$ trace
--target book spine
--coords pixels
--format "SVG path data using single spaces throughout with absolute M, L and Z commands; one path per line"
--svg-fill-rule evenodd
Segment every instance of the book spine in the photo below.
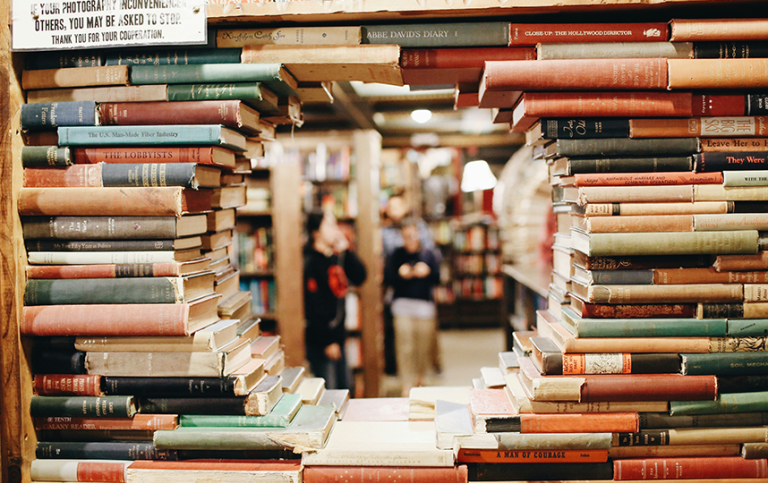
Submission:
M 139 431 L 172 430 L 178 428 L 178 416 L 173 414 L 135 414 L 132 418 L 118 417 L 82 417 L 60 416 L 38 417 L 33 418 L 34 425 L 36 430 L 62 431 L 94 430 L 99 431 Z M 135 437 L 131 439 L 140 439 Z
M 663 413 L 643 413 L 639 414 L 640 426 L 643 429 L 664 429 L 687 428 L 739 427 L 762 426 L 768 424 L 768 413 L 737 413 L 727 414 L 693 415 L 673 416 Z
M 86 366 L 90 374 L 100 374 L 105 376 L 126 377 L 137 375 L 145 375 L 153 377 L 222 377 L 227 361 L 227 354 L 222 352 L 88 352 L 86 356 Z
M 542 134 L 544 139 L 573 139 L 596 138 L 616 138 L 629 137 L 629 120 L 619 119 L 546 119 L 541 119 Z
M 37 442 L 36 457 L 40 459 L 111 459 L 134 460 L 178 460 L 177 450 L 169 449 L 156 449 L 152 441 L 144 442 L 135 441 L 129 442 L 117 442 L 112 441 L 95 444 L 88 442 Z
M 689 268 L 687 269 L 658 269 L 654 270 L 654 284 L 675 284 L 698 283 L 741 283 L 768 282 L 768 272 L 718 272 L 711 268 Z
M 690 376 L 660 374 L 642 375 L 630 375 L 589 375 L 583 376 L 586 381 L 581 390 L 581 402 L 604 401 L 677 400 L 714 400 L 717 395 L 716 378 L 712 376 L 704 376 L 700 375 Z
M 99 397 L 85 396 L 32 396 L 30 410 L 30 414 L 34 417 L 59 416 L 112 417 L 122 417 L 129 418 L 134 416 L 136 412 L 133 396 L 103 396 Z
M 725 376 L 745 374 L 768 374 L 768 355 L 765 351 L 765 337 L 743 337 L 743 344 L 751 351 L 757 350 L 760 352 L 738 352 L 702 354 L 681 354 L 682 362 L 682 373 L 686 375 L 721 375 Z M 752 342 L 756 346 L 749 346 Z
M 496 62 L 487 62 L 481 82 L 481 91 L 513 91 L 569 89 L 574 90 L 631 90 L 654 89 L 659 90 L 667 88 L 667 59 L 568 59 L 543 62 L 536 61 Z
M 27 103 L 56 102 L 81 101 L 112 102 L 145 102 L 166 100 L 166 86 L 161 84 L 156 86 L 124 86 L 102 87 L 91 87 L 64 89 L 46 89 L 27 91 Z
M 699 140 L 695 138 L 636 139 L 608 139 L 573 140 L 565 139 L 557 139 L 557 154 L 561 156 L 574 157 L 602 156 L 613 157 L 652 157 L 661 154 L 669 156 L 687 156 L 699 151 Z
M 735 136 L 763 136 L 768 134 L 768 126 L 766 117 L 752 116 L 744 116 L 740 117 L 712 117 L 681 119 L 630 119 L 630 137 L 637 138 L 688 137 Z
M 403 47 L 470 47 L 477 46 L 490 47 L 494 46 L 505 47 L 509 45 L 509 24 L 505 22 L 467 22 L 461 23 L 374 25 L 362 26 L 362 44 L 397 44 Z
M 734 59 L 757 58 L 763 58 L 768 57 L 768 45 L 762 42 L 694 42 L 694 57 L 698 59 Z
M 265 28 L 221 28 L 217 29 L 216 44 L 219 50 L 226 48 L 235 48 L 247 45 L 321 45 L 325 44 L 336 45 L 359 45 L 361 38 L 361 27 L 334 26 L 332 27 L 313 28 L 295 27 Z
M 562 374 L 567 375 L 594 374 L 674 374 L 680 372 L 680 359 L 678 355 L 661 353 L 653 354 L 603 353 L 601 354 L 563 354 Z
M 639 427 L 638 413 L 597 413 L 591 414 L 520 414 L 521 433 L 580 433 L 609 432 L 633 432 L 638 431 Z
M 742 446 L 741 454 L 744 459 L 752 460 L 764 458 L 768 458 L 768 443 L 744 443 Z
M 741 445 L 737 444 L 719 444 L 707 445 L 701 444 L 699 445 L 646 446 L 626 446 L 622 447 L 616 446 L 612 447 L 609 451 L 610 458 L 615 459 L 624 458 L 653 457 L 695 457 L 724 456 L 735 456 L 739 454 Z M 713 480 L 709 480 L 709 483 L 717 483 Z
M 102 396 L 103 392 L 101 388 L 101 376 L 95 375 L 46 374 L 36 374 L 33 379 L 33 389 L 35 394 L 43 396 L 72 395 L 70 396 Z
M 687 401 L 677 400 L 670 401 L 670 407 L 669 416 L 718 414 L 750 412 L 764 412 L 768 410 L 768 406 L 765 392 L 727 393 L 722 393 L 714 400 Z
M 730 19 L 675 19 L 670 22 L 671 28 L 671 41 L 734 41 L 760 39 L 765 38 L 766 32 L 765 20 L 756 18 Z
M 99 145 L 122 145 L 126 144 L 145 145 L 202 144 L 220 144 L 221 127 L 217 125 L 184 125 L 180 124 L 167 126 L 126 126 L 60 127 L 58 133 L 60 145 L 80 146 Z
M 537 59 L 542 60 L 565 59 L 625 58 L 694 58 L 694 44 L 682 42 L 678 43 L 666 42 L 613 42 L 607 43 L 601 42 L 599 43 L 538 43 L 537 48 Z
M 37 53 L 26 56 L 24 68 L 28 70 L 35 70 L 54 69 L 76 67 L 96 67 L 104 65 L 104 56 L 102 52 L 98 51 L 64 51 L 60 52 Z
M 764 201 L 768 201 L 768 192 L 762 186 L 751 187 L 731 188 L 727 188 L 721 185 L 692 185 L 694 201 L 746 201 L 751 202 Z M 740 205 L 734 204 L 734 210 Z
M 172 217 L 142 217 L 130 216 L 118 217 L 96 216 L 53 216 L 51 217 L 29 217 L 22 220 L 23 235 L 25 240 L 53 239 L 76 240 L 123 240 L 127 239 L 154 240 L 173 239 L 177 237 L 176 226 L 176 219 Z M 165 249 L 174 249 L 172 245 Z
M 557 116 L 592 117 L 692 117 L 692 95 L 688 93 L 664 93 L 644 91 L 635 92 L 592 92 L 588 93 L 572 92 L 526 92 L 523 97 L 524 115 L 532 119 Z
M 169 85 L 167 91 L 168 101 L 221 100 L 240 100 L 256 109 L 263 114 L 277 112 L 276 102 L 270 102 L 264 92 L 266 88 L 259 83 L 239 83 L 237 84 L 185 84 Z
M 578 264 L 587 269 L 617 270 L 630 269 L 642 269 L 663 268 L 668 267 L 673 268 L 686 267 L 690 268 L 697 267 L 706 267 L 711 265 L 712 261 L 710 257 L 705 255 L 694 255 L 666 256 L 662 255 L 650 257 L 640 256 L 586 256 L 577 251 L 574 256 L 584 257 L 584 262 Z
M 236 128 L 240 127 L 240 102 L 236 100 L 224 100 L 220 101 L 204 101 L 182 102 L 170 104 L 166 102 L 129 103 L 102 103 L 99 107 L 102 125 L 157 125 L 180 124 L 220 124 Z
M 621 459 L 613 461 L 614 469 L 614 480 L 677 479 L 732 478 L 765 478 L 768 474 L 765 460 L 746 460 L 740 457 L 713 457 L 709 458 L 660 458 L 638 459 Z
M 701 138 L 701 153 L 733 153 L 756 152 L 763 152 L 768 151 L 768 138 Z
M 225 398 L 221 397 L 216 398 L 202 397 L 172 398 L 150 397 L 141 397 L 139 400 L 139 406 L 143 412 L 158 414 L 188 414 L 211 415 L 228 415 L 245 416 L 245 398 L 241 397 L 229 397 Z
M 75 265 L 52 265 L 28 266 L 26 272 L 28 279 L 80 279 L 134 277 L 173 277 L 180 276 L 177 263 L 151 263 L 141 264 L 134 264 Z
M 668 236 L 661 236 L 656 233 L 612 233 L 602 234 L 598 233 L 589 235 L 590 255 L 603 256 L 697 254 L 749 254 L 758 252 L 758 239 L 756 231 L 748 230 L 740 231 L 725 231 L 678 233 Z
M 743 286 L 739 284 L 683 284 L 681 285 L 601 285 L 591 286 L 588 292 L 589 302 L 598 303 L 623 303 L 627 304 L 636 303 L 692 303 L 700 301 L 711 302 L 731 302 L 740 301 L 743 296 Z M 696 296 L 691 292 L 696 291 Z
M 658 22 L 654 23 L 629 23 L 613 24 L 609 23 L 565 24 L 510 24 L 510 45 L 535 45 L 540 42 L 544 43 L 563 42 L 573 43 L 590 42 L 633 42 L 666 41 L 669 35 L 669 29 L 666 23 Z
M 59 351 L 48 350 L 44 351 L 33 351 L 33 356 L 31 360 L 32 372 L 35 374 L 86 374 L 85 363 L 85 352 L 71 350 L 65 351 Z
M 272 81 L 280 75 L 281 64 L 273 64 L 222 64 L 154 66 L 150 65 L 136 66 L 131 67 L 130 82 L 135 85 L 154 84 L 187 84 L 237 82 L 263 82 Z
M 65 481 L 88 482 L 121 483 L 125 483 L 125 473 L 130 461 L 81 461 L 73 460 L 69 461 L 53 460 L 33 460 L 31 464 L 30 475 L 33 481 Z
M 722 173 L 703 173 L 681 172 L 665 172 L 663 173 L 639 173 L 623 174 L 605 173 L 583 174 L 575 174 L 574 186 L 639 186 L 664 185 L 703 184 L 723 184 L 723 177 Z
M 196 188 L 195 173 L 196 165 L 191 163 L 154 163 L 132 164 L 110 164 L 104 163 L 102 167 L 102 182 L 105 187 L 141 187 L 178 186 L 188 188 Z
M 24 168 L 24 187 L 102 187 L 101 165 L 74 165 L 65 167 L 53 169 L 49 167 L 41 168 Z
M 733 202 L 724 201 L 706 202 L 701 201 L 699 202 L 677 203 L 672 202 L 664 203 L 623 203 L 599 204 L 589 204 L 585 205 L 585 215 L 590 216 L 634 216 L 698 214 L 709 214 L 738 212 Z
M 461 49 L 453 48 L 420 49 L 414 48 L 401 50 L 400 65 L 402 69 L 445 69 L 468 68 L 484 68 L 484 61 L 491 60 L 505 61 L 518 60 L 533 60 L 537 58 L 535 49 L 531 47 L 513 48 L 481 48 Z
M 44 215 L 95 216 L 176 216 L 182 213 L 182 188 L 174 187 L 143 187 L 141 188 L 21 188 L 18 200 L 19 214 L 38 216 Z
M 664 185 L 660 186 L 634 186 L 630 187 L 610 186 L 589 186 L 579 187 L 577 203 L 581 205 L 591 203 L 609 203 L 613 202 L 628 203 L 639 203 L 662 202 L 671 203 L 692 202 L 694 193 L 693 185 Z
M 763 251 L 752 255 L 721 255 L 716 258 L 712 266 L 719 271 L 736 271 L 763 270 L 768 269 L 768 252 Z
M 59 69 L 34 70 L 30 71 L 26 70 L 22 72 L 22 86 L 24 90 L 75 87 L 119 85 L 128 85 L 128 66 L 99 66 L 97 67 L 84 67 L 76 69 L 63 68 Z
M 267 414 L 263 416 L 237 416 L 233 415 L 229 416 L 209 415 L 180 415 L 180 426 L 185 427 L 255 427 L 284 428 L 288 426 L 290 420 L 284 416 Z
M 308 483 L 332 483 L 337 481 L 342 474 L 348 483 L 363 483 L 371 481 L 406 481 L 414 483 L 427 483 L 432 482 L 459 483 L 467 480 L 467 467 L 463 465 L 458 466 L 446 468 L 390 467 L 362 466 L 357 467 L 351 472 L 348 467 L 336 466 L 308 466 L 303 469 L 303 482 Z
M 541 463 L 474 463 L 468 464 L 468 481 L 506 481 L 512 473 L 515 478 L 522 481 L 533 480 L 539 481 L 550 480 L 611 480 L 613 476 L 613 467 L 611 463 L 577 463 L 543 464 Z
M 766 323 L 765 319 L 761 320 L 751 319 L 734 319 L 728 319 L 728 326 L 726 336 L 739 338 L 743 337 L 760 336 L 768 335 L 768 328 L 766 328 Z
M 768 70 L 768 59 L 668 59 L 668 87 L 673 90 L 706 89 L 732 89 L 739 90 L 768 87 L 768 78 L 765 74 Z
M 765 171 L 748 170 L 746 171 L 723 171 L 723 186 L 729 187 L 752 186 L 768 186 L 768 176 Z
M 653 270 L 608 270 L 602 271 L 593 269 L 590 273 L 590 278 L 589 283 L 599 285 L 605 284 L 610 285 L 648 285 L 654 283 L 654 274 Z
M 593 462 L 606 462 L 608 457 L 608 450 L 566 450 L 546 451 L 510 450 L 502 451 L 492 450 L 470 449 L 460 448 L 457 457 L 457 462 L 462 463 L 521 463 L 538 462 L 542 463 Z
M 61 167 L 73 165 L 73 159 L 70 151 L 68 147 L 49 146 L 23 146 L 21 152 L 22 167 L 26 168 L 49 167 Z
M 186 325 L 190 308 L 185 304 L 133 304 L 129 305 L 109 304 L 107 305 L 78 305 L 32 306 L 22 308 L 21 333 L 41 336 L 136 335 L 187 335 Z
M 697 304 L 650 304 L 616 305 L 594 304 L 583 303 L 580 314 L 583 318 L 653 318 L 664 317 L 691 318 L 696 316 Z
M 694 232 L 693 215 L 671 215 L 613 216 L 598 216 L 586 218 L 586 232 L 593 233 L 662 232 Z
M 648 158 L 605 158 L 583 159 L 570 159 L 568 162 L 570 173 L 574 175 L 590 173 L 635 173 L 658 172 L 681 172 L 693 170 L 693 158 L 689 156 L 675 157 L 662 158 L 658 157 Z
M 105 57 L 105 65 L 127 65 L 131 66 L 148 65 L 179 65 L 240 63 L 241 49 L 237 48 L 201 48 L 196 49 L 145 51 L 118 51 L 108 52 Z
M 695 171 L 700 172 L 765 169 L 768 167 L 768 154 L 760 152 L 707 152 L 694 155 Z
M 62 102 L 27 104 L 21 105 L 21 129 L 32 131 L 39 130 L 54 130 L 60 126 L 94 126 L 100 124 L 96 112 L 97 107 L 95 101 L 73 101 L 71 102 Z
M 34 279 L 27 282 L 24 297 L 25 305 L 31 306 L 38 305 L 97 304 L 166 304 L 179 303 L 183 298 L 183 288 L 179 279 L 161 277 L 142 278 L 97 279 L 58 280 Z
M 113 163 L 129 163 L 133 164 L 145 162 L 172 163 L 190 163 L 209 164 L 213 163 L 212 148 L 196 147 L 150 147 L 144 148 L 122 147 L 120 148 L 78 148 L 74 150 L 74 162 L 78 164 Z

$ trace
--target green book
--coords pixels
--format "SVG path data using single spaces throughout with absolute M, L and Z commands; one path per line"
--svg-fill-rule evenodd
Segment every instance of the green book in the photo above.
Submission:
M 260 82 L 277 94 L 283 96 L 296 96 L 297 81 L 281 64 L 272 63 L 266 64 L 211 64 L 189 65 L 149 66 L 137 66 L 131 67 L 130 82 L 135 85 L 152 84 L 180 84 Z
M 696 415 L 730 413 L 755 412 L 761 412 L 768 411 L 768 391 L 761 392 L 731 393 L 718 394 L 718 398 L 713 401 L 704 400 L 690 401 L 670 401 L 670 410 L 669 414 L 672 416 L 685 415 Z
M 186 49 L 121 51 L 109 52 L 106 56 L 106 65 L 128 65 L 132 66 L 155 65 L 180 65 L 240 63 L 242 48 L 200 48 L 198 49 Z
M 727 324 L 727 335 L 731 337 L 765 336 L 768 336 L 768 319 L 733 319 L 729 318 Z
M 133 396 L 36 396 L 31 397 L 30 415 L 34 417 L 92 417 L 129 418 L 134 416 L 137 411 Z
M 185 286 L 184 279 L 180 277 L 140 277 L 142 278 L 57 279 L 31 279 L 27 281 L 24 297 L 25 305 L 113 304 L 137 304 L 160 303 L 164 304 L 188 302 L 189 295 L 185 295 Z
M 301 395 L 296 394 L 284 394 L 269 414 L 262 416 L 213 415 L 180 415 L 180 427 L 218 427 L 223 428 L 242 427 L 255 428 L 253 427 L 272 428 L 284 428 L 288 427 L 298 412 L 302 405 Z
M 319 406 L 303 405 L 287 428 L 251 427 L 183 427 L 173 430 L 156 431 L 154 437 L 155 447 L 159 449 L 206 450 L 281 450 L 287 447 L 303 446 L 309 448 L 323 448 L 337 415 L 331 406 Z
M 714 375 L 723 376 L 768 374 L 768 352 L 765 351 L 766 337 L 745 337 L 739 339 L 739 345 L 745 350 L 741 352 L 695 354 L 681 354 L 682 362 L 682 375 Z
M 245 151 L 245 136 L 238 132 L 220 125 L 150 125 L 148 126 L 112 126 L 62 127 L 58 128 L 58 142 L 60 146 L 114 146 L 131 145 L 136 146 L 159 145 L 163 146 L 176 145 L 207 145 L 222 146 L 238 151 Z
M 246 104 L 254 108 L 263 114 L 280 112 L 278 106 L 278 96 L 258 82 L 246 83 L 204 84 L 172 84 L 167 87 L 167 97 L 169 101 L 212 100 L 241 100 Z
M 23 146 L 21 152 L 22 167 L 56 167 L 69 166 L 73 164 L 73 160 L 69 148 L 65 147 L 51 146 Z
M 508 47 L 510 40 L 510 22 L 496 21 L 498 22 L 480 22 L 440 23 L 430 24 L 426 23 L 408 24 L 372 25 L 362 26 L 362 44 L 395 44 L 406 47 Z
M 688 318 L 639 318 L 635 319 L 617 318 L 583 318 L 570 308 L 565 305 L 561 311 L 561 321 L 564 327 L 577 337 L 584 338 L 625 337 L 725 337 L 727 332 L 727 319 L 708 319 L 704 320 Z

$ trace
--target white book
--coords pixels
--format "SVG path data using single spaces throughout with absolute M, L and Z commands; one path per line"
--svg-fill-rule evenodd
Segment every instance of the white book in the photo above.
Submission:
M 504 378 L 504 375 L 499 367 L 481 367 L 480 371 L 482 379 L 487 389 L 488 388 L 500 388 L 505 386 L 506 382 Z
M 134 461 L 112 460 L 99 460 L 95 461 L 89 460 L 65 459 L 36 459 L 31 462 L 30 473 L 31 480 L 50 482 L 54 481 L 69 482 L 76 482 L 81 481 L 78 477 L 80 472 L 87 474 L 89 470 L 89 466 L 93 469 L 103 470 L 105 467 L 109 467 L 113 474 L 122 473 L 124 481 L 126 468 Z
M 409 419 L 414 420 L 432 420 L 435 416 L 435 404 L 438 399 L 451 402 L 465 404 L 469 405 L 469 391 L 472 386 L 425 386 L 412 388 L 409 393 Z
M 28 253 L 28 263 L 33 264 L 43 264 L 64 265 L 73 264 L 82 265 L 105 264 L 153 263 L 161 263 L 176 262 L 176 256 L 174 251 L 158 251 L 144 252 L 132 251 L 110 252 L 68 252 L 64 251 L 48 252 L 32 251 Z
M 436 432 L 436 445 L 438 449 L 452 450 L 461 448 L 484 449 L 498 449 L 498 444 L 494 435 L 489 433 L 475 434 L 469 410 L 467 405 L 438 400 L 436 406 L 435 426 Z
M 454 451 L 437 449 L 435 445 L 436 437 L 434 422 L 372 421 L 337 421 L 324 448 L 314 452 L 307 452 L 302 455 L 302 463 L 306 466 L 407 466 L 430 467 L 449 467 L 454 465 Z
M 296 392 L 297 394 L 301 395 L 303 404 L 310 405 L 316 405 L 322 396 L 325 390 L 325 381 L 323 378 L 315 377 L 313 378 L 305 378 L 300 382 Z

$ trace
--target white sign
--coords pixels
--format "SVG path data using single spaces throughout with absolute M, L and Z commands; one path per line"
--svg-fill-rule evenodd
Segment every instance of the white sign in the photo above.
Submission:
M 13 0 L 12 25 L 12 51 L 76 49 L 159 44 L 206 44 L 206 31 L 207 21 L 205 9 L 205 0 L 53 0 L 49 1 L 27 0 Z

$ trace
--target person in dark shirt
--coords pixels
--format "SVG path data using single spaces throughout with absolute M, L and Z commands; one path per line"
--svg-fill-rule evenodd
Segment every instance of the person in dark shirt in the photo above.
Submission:
M 389 258 L 385 270 L 385 283 L 394 288 L 392 307 L 395 333 L 395 345 L 398 370 L 403 383 L 402 394 L 406 397 L 413 386 L 424 385 L 428 368 L 431 364 L 434 347 L 436 326 L 435 307 L 433 299 L 433 289 L 439 282 L 439 268 L 437 258 L 432 250 L 422 249 L 420 241 L 418 226 L 415 220 L 405 220 L 401 228 L 403 246 L 395 249 Z
M 309 240 L 304 252 L 304 284 L 306 328 L 305 333 L 307 357 L 313 375 L 326 379 L 326 388 L 333 389 L 350 388 L 350 382 L 344 349 L 344 343 L 346 338 L 345 319 L 345 299 L 349 285 L 360 285 L 366 280 L 366 269 L 354 252 L 348 250 L 350 242 L 339 228 L 333 215 L 319 211 L 308 213 L 306 226 Z

